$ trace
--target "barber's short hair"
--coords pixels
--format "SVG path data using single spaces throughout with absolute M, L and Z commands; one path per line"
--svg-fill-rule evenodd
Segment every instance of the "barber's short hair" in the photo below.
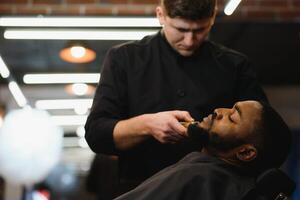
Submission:
M 265 103 L 261 102 L 262 107 L 261 118 L 256 126 L 255 131 L 255 137 L 258 139 L 254 142 L 254 146 L 258 149 L 258 154 L 255 162 L 258 167 L 259 172 L 261 172 L 271 168 L 277 168 L 281 166 L 286 160 L 290 150 L 292 143 L 292 134 L 290 130 L 287 125 L 279 114 L 269 105 Z
M 192 20 L 196 20 L 208 18 L 213 16 L 215 11 L 216 1 L 217 0 L 161 0 L 161 3 L 165 10 L 167 15 L 172 18 L 179 17 L 185 19 Z

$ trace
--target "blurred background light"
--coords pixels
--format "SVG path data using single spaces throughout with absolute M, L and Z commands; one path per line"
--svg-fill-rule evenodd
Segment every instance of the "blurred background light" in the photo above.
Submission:
M 80 41 L 71 41 L 66 44 L 66 45 L 60 52 L 59 54 L 61 59 L 68 62 L 73 63 L 86 63 L 94 61 L 96 57 L 96 52 L 89 47 L 86 42 Z
M 98 73 L 63 73 L 61 74 L 25 74 L 23 78 L 24 83 L 29 84 L 57 84 L 76 83 L 98 83 L 100 78 L 100 74 Z
M 229 0 L 229 1 L 226 5 L 224 9 L 224 13 L 227 15 L 232 15 L 234 11 L 235 11 L 239 4 L 240 4 L 241 0 Z
M 0 17 L 0 26 L 11 27 L 124 27 L 159 27 L 161 26 L 158 21 L 155 17 L 28 17 Z

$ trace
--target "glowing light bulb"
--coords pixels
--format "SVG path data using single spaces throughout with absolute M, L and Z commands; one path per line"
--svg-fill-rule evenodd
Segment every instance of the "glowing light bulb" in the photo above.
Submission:
M 83 138 L 85 134 L 85 131 L 84 126 L 79 126 L 76 131 L 77 136 L 81 138 Z
M 78 141 L 78 145 L 82 148 L 88 148 L 88 145 L 85 139 L 86 138 L 80 138 Z
M 71 55 L 76 58 L 80 58 L 84 57 L 86 53 L 86 49 L 84 47 L 80 46 L 73 46 L 72 48 L 71 46 L 70 52 L 71 50 Z
M 0 129 L 3 124 L 3 120 L 1 116 L 0 119 Z
M 75 113 L 78 115 L 85 115 L 88 111 L 88 107 L 84 106 L 79 106 L 81 105 L 77 106 L 74 108 Z
M 83 83 L 75 83 L 77 84 L 72 84 L 72 90 L 75 95 L 81 96 L 87 94 L 88 90 L 88 85 Z

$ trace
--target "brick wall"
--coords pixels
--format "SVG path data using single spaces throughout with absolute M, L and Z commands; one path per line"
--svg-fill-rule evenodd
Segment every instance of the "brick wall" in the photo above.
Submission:
M 159 0 L 0 0 L 0 15 L 68 15 L 95 16 L 108 15 L 119 16 L 123 15 L 138 16 L 143 15 L 150 16 L 154 15 L 155 8 Z M 260 20 L 283 21 L 300 21 L 300 0 L 242 0 L 240 6 L 232 16 L 224 16 L 223 11 L 224 5 L 228 0 L 219 0 L 219 19 L 226 20 Z

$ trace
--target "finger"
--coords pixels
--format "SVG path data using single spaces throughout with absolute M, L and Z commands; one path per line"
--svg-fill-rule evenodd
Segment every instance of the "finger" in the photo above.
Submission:
M 185 111 L 181 111 L 175 110 L 177 111 L 172 111 L 173 116 L 175 116 L 177 120 L 182 121 L 190 122 L 195 120 L 191 117 L 191 116 L 189 112 Z
M 183 139 L 187 137 L 183 134 L 173 131 L 172 132 L 168 132 L 167 134 L 172 137 L 178 140 L 178 141 Z
M 187 137 L 187 128 L 182 125 L 181 123 L 176 120 L 174 120 L 172 124 L 170 124 L 172 131 L 173 129 L 173 134 L 177 134 L 175 135 L 182 137 Z
M 171 144 L 178 143 L 180 140 L 179 139 L 170 135 L 168 136 L 163 137 L 165 138 L 156 138 L 159 142 L 164 144 L 167 143 L 173 143 Z
M 169 135 L 164 138 L 167 143 L 174 143 L 172 144 L 177 143 L 181 140 L 183 140 L 173 135 Z
M 175 128 L 173 129 L 176 134 L 180 137 L 182 138 L 180 139 L 185 138 L 188 136 L 187 132 L 187 128 L 186 128 L 180 124 L 179 125 L 180 128 Z
M 162 143 L 178 142 L 180 139 L 172 134 L 171 132 L 162 132 L 158 133 L 154 135 L 153 135 L 155 139 Z

